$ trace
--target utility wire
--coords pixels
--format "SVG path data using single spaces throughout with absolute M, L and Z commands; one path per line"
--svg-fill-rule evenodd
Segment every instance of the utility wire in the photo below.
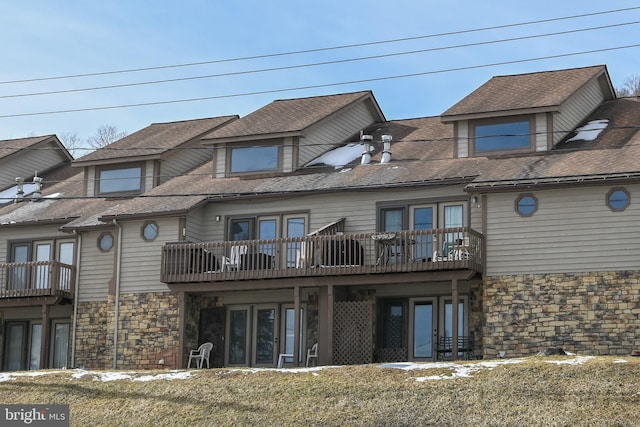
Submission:
M 306 68 L 378 59 L 455 49 L 518 41 L 562 35 L 634 25 L 640 23 L 640 21 L 632 21 L 623 23 L 541 34 L 485 41 L 401 52 L 376 55 L 295 65 L 249 70 L 212 74 L 208 75 L 184 77 L 176 78 L 111 85 L 60 90 L 6 95 L 0 95 L 0 99 L 62 94 L 110 89 L 131 87 L 169 83 L 242 75 Z
M 216 60 L 148 67 L 79 74 L 4 81 L 0 81 L 0 85 L 32 82 L 52 80 L 70 79 L 77 78 L 129 73 L 194 66 L 269 58 L 288 56 L 368 46 L 394 43 L 424 39 L 472 33 L 500 29 L 539 24 L 587 17 L 608 14 L 623 12 L 640 9 L 640 6 L 626 8 L 546 19 L 494 26 L 448 32 L 418 36 L 393 39 L 328 47 L 285 52 Z
M 331 83 L 277 89 L 222 95 L 173 100 L 139 103 L 97 107 L 45 111 L 29 113 L 21 113 L 0 115 L 0 118 L 9 118 L 72 113 L 94 111 L 101 111 L 115 109 L 171 104 L 233 98 L 269 94 L 280 93 L 357 84 L 421 76 L 439 74 L 457 71 L 462 71 L 514 64 L 569 57 L 610 51 L 634 48 L 640 47 L 640 44 L 632 44 L 623 46 L 568 53 L 516 60 L 507 61 L 478 65 L 444 69 L 406 74 Z

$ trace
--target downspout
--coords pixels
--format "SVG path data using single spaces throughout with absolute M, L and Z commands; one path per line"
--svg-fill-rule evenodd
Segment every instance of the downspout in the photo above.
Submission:
M 74 283 L 74 307 L 73 311 L 72 332 L 71 355 L 71 367 L 75 367 L 75 358 L 76 342 L 77 324 L 78 308 L 79 290 L 80 262 L 81 258 L 82 240 L 82 235 L 78 233 L 76 229 L 74 229 L 73 232 L 77 237 L 78 241 L 75 264 L 76 268 L 76 273 Z
M 113 218 L 113 223 L 118 229 L 118 240 L 117 249 L 115 286 L 114 315 L 114 323 L 113 346 L 114 346 L 113 353 L 113 369 L 117 369 L 118 341 L 118 334 L 119 330 L 118 326 L 119 320 L 119 309 L 120 287 L 121 260 L 122 238 L 122 226 Z

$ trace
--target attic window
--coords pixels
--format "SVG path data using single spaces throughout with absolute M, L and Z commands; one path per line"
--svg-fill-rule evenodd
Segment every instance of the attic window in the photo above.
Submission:
M 229 165 L 229 172 L 234 173 L 246 173 L 266 171 L 277 171 L 281 169 L 280 145 L 265 145 L 262 146 L 233 147 L 229 149 L 229 154 L 230 158 Z
M 538 203 L 537 199 L 534 195 L 530 194 L 522 194 L 515 200 L 515 209 L 517 213 L 521 216 L 526 217 L 532 216 L 536 212 L 538 207 Z
M 142 188 L 143 170 L 142 166 L 134 165 L 116 168 L 111 167 L 97 170 L 98 180 L 98 194 L 131 193 L 138 193 L 142 192 Z
M 473 149 L 475 153 L 495 153 L 519 151 L 527 152 L 532 150 L 534 142 L 532 129 L 533 125 L 530 118 L 520 116 L 516 118 L 502 119 L 479 120 L 471 123 L 471 129 L 473 141 Z
M 622 188 L 613 188 L 608 192 L 607 197 L 607 205 L 612 211 L 616 212 L 623 211 L 629 206 L 630 202 L 630 194 L 626 189 Z

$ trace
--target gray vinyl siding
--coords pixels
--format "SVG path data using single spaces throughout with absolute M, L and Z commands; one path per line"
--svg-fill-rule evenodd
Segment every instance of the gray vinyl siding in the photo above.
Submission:
M 38 149 L 36 147 L 16 154 L 0 161 L 0 189 L 8 188 L 15 184 L 15 177 L 31 178 L 35 172 L 43 172 L 64 163 L 66 159 L 58 154 L 49 150 Z
M 612 212 L 606 205 L 606 196 L 611 186 L 597 186 L 572 189 L 537 191 L 531 192 L 538 199 L 538 210 L 530 217 L 521 217 L 514 210 L 514 203 L 518 193 L 488 195 L 487 250 L 487 275 L 564 273 L 571 272 L 640 270 L 640 230 L 637 219 L 640 213 L 640 185 L 626 186 L 631 195 L 631 205 L 623 212 Z
M 570 132 L 576 127 L 581 124 L 584 120 L 604 99 L 601 88 L 596 80 L 595 80 L 576 93 L 566 102 L 560 107 L 560 113 L 554 116 L 554 128 L 553 141 L 554 145 L 564 138 Z
M 535 115 L 535 136 L 534 134 L 535 141 L 535 150 L 539 152 L 543 152 L 548 150 L 548 143 L 547 138 L 548 134 L 547 123 L 547 117 L 545 113 L 539 113 Z
M 377 203 L 398 201 L 399 203 L 420 204 L 428 204 L 434 201 L 453 196 L 465 201 L 467 196 L 462 190 L 463 186 L 449 186 L 440 188 L 375 191 L 343 192 L 334 194 L 324 194 L 285 199 L 271 200 L 227 202 L 219 204 L 212 203 L 202 208 L 201 237 L 197 241 L 220 241 L 225 239 L 225 219 L 230 216 L 255 215 L 273 215 L 293 213 L 309 213 L 308 233 L 313 231 L 341 218 L 346 218 L 345 225 L 345 233 L 369 233 L 377 230 Z M 223 218 L 219 223 L 215 219 L 217 214 Z M 474 213 L 476 222 L 480 221 L 478 214 Z M 186 233 L 191 236 L 191 230 Z M 465 209 L 469 208 L 465 202 Z
M 362 102 L 353 106 L 349 109 L 333 116 L 310 129 L 304 137 L 300 139 L 299 159 L 298 163 L 301 167 L 326 152 L 342 144 L 368 126 L 376 122 L 376 117 L 373 112 L 369 107 L 367 103 Z
M 141 229 L 145 221 L 131 221 L 123 222 L 123 239 L 121 263 L 121 293 L 168 292 L 167 286 L 159 281 L 162 249 L 163 245 L 168 242 L 175 242 L 179 231 L 179 218 L 170 217 L 155 220 L 159 229 L 159 236 L 153 241 L 145 241 L 141 235 Z
M 209 147 L 203 147 L 199 141 L 195 143 L 191 143 L 173 151 L 171 155 L 162 160 L 160 168 L 160 177 L 159 181 L 161 184 L 169 180 L 174 177 L 182 175 L 186 172 L 203 163 L 211 160 L 213 154 L 213 149 Z
M 108 252 L 103 252 L 98 249 L 98 239 L 104 231 L 97 231 L 87 232 L 82 234 L 80 267 L 78 268 L 79 274 L 78 302 L 101 301 L 107 301 L 109 293 L 109 283 L 114 280 L 116 247 L 117 243 L 117 232 L 114 228 L 108 231 L 114 236 L 114 247 Z
M 469 122 L 466 120 L 462 120 L 456 123 L 457 135 L 457 141 L 458 157 L 463 158 L 469 157 Z

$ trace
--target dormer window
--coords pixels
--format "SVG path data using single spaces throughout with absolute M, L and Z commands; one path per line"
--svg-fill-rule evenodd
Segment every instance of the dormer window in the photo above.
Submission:
M 128 165 L 126 166 L 115 167 L 111 166 L 97 169 L 97 178 L 98 184 L 97 193 L 100 195 L 125 194 L 132 194 L 141 193 L 143 188 L 143 165 Z
M 281 153 L 281 149 L 280 145 L 262 145 L 258 146 L 229 147 L 229 158 L 228 169 L 231 174 L 274 171 L 278 171 L 282 169 Z
M 514 118 L 486 119 L 471 122 L 471 138 L 473 142 L 472 146 L 474 154 L 492 154 L 504 152 L 529 152 L 534 150 L 535 139 L 532 131 L 533 125 L 531 118 L 522 116 Z

